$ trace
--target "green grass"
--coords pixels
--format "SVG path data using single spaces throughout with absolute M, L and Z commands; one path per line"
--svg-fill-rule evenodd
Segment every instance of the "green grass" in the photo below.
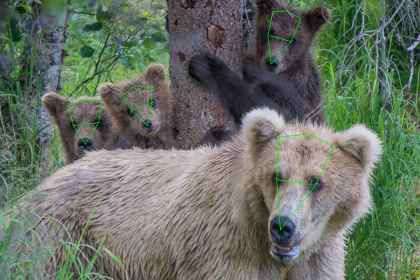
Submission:
M 51 243 L 45 243 L 45 240 L 39 236 L 39 232 L 32 229 L 37 225 L 29 218 L 31 215 L 28 209 L 20 209 L 17 211 L 8 211 L 6 215 L 0 214 L 0 271 L 1 279 L 46 279 L 46 275 L 51 275 L 50 268 L 44 265 L 52 262 L 52 260 L 55 256 L 54 251 L 55 246 Z M 95 264 L 99 257 L 106 257 L 112 260 L 116 265 L 124 265 L 119 258 L 115 256 L 101 244 L 95 248 L 84 243 L 85 230 L 82 230 L 80 240 L 70 241 L 59 240 L 59 245 L 62 249 L 63 262 L 56 268 L 54 280 L 67 280 L 74 279 L 74 275 L 77 274 L 79 279 L 93 280 L 110 278 L 95 272 Z M 56 228 L 63 228 L 60 225 Z
M 346 270 L 348 279 L 420 279 L 420 260 L 412 256 L 420 253 L 420 216 L 418 215 L 420 203 L 416 188 L 420 183 L 420 142 L 419 119 L 420 109 L 418 95 L 420 84 L 420 68 L 415 69 L 415 76 L 411 85 L 407 86 L 408 60 L 396 47 L 395 37 L 399 26 L 383 31 L 378 27 L 380 23 L 375 15 L 369 8 L 342 1 L 325 1 L 336 5 L 331 6 L 333 15 L 332 22 L 321 36 L 318 53 L 318 60 L 321 64 L 326 94 L 326 107 L 329 124 L 336 129 L 348 128 L 355 123 L 363 123 L 378 133 L 383 142 L 383 157 L 374 175 L 372 190 L 375 206 L 371 214 L 357 225 L 349 237 Z M 385 35 L 389 43 L 384 50 L 377 46 L 377 39 Z M 390 93 L 390 98 L 387 103 L 384 97 L 386 93 Z

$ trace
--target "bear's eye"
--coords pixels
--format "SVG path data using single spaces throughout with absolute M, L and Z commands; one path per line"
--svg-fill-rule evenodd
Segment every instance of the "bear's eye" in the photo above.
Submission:
M 155 109 L 156 107 L 156 100 L 153 98 L 149 98 L 147 102 L 147 104 L 150 108 Z
M 73 119 L 70 121 L 70 126 L 75 130 L 77 130 L 79 127 L 79 123 Z
M 316 176 L 311 176 L 313 177 L 310 177 L 307 183 L 308 190 L 311 192 L 316 192 L 323 188 L 323 184 L 320 177 Z
M 273 186 L 278 187 L 281 185 L 282 181 L 283 181 L 281 176 L 280 173 L 277 172 L 273 174 L 272 178 L 272 182 Z
M 130 106 L 129 104 L 128 108 L 127 113 L 130 117 L 134 117 L 136 115 L 137 111 L 135 107 L 134 106 Z

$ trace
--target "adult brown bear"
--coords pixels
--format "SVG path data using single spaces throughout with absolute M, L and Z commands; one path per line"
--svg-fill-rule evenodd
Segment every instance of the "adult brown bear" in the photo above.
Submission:
M 194 150 L 145 150 L 139 149 L 91 152 L 76 162 L 66 166 L 44 181 L 24 202 L 24 206 L 40 217 L 36 229 L 44 240 L 63 240 L 82 243 L 83 260 L 97 257 L 95 270 L 115 279 L 173 280 L 210 279 L 248 280 L 267 279 L 308 279 L 331 280 L 344 279 L 344 233 L 371 208 L 369 179 L 381 152 L 380 141 L 374 133 L 359 125 L 338 134 L 323 126 L 287 125 L 276 112 L 268 109 L 258 109 L 248 113 L 238 134 L 218 147 L 201 147 Z M 105 247 L 114 257 L 98 255 L 90 248 Z M 56 251 L 59 264 L 65 259 L 60 242 Z M 122 263 L 114 262 L 116 256 Z

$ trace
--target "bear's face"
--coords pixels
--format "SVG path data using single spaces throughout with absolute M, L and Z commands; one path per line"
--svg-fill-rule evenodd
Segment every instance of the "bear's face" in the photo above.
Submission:
M 149 86 L 139 83 L 121 92 L 111 84 L 107 84 L 100 88 L 105 103 L 112 115 L 117 130 L 127 130 L 134 134 L 139 134 L 143 136 L 155 135 L 160 128 L 159 113 L 156 109 L 156 100 L 153 89 Z
M 257 45 L 256 43 L 257 60 L 261 66 L 272 72 L 278 73 L 286 71 L 292 68 L 295 63 L 306 56 L 312 43 L 313 39 L 320 28 L 329 18 L 329 12 L 325 8 L 319 7 L 313 9 L 306 12 L 300 11 L 289 6 L 272 0 L 261 0 L 257 2 L 258 11 L 257 24 Z
M 81 97 L 71 101 L 66 98 L 55 93 L 48 93 L 43 98 L 43 102 L 47 110 L 60 130 L 60 134 L 66 153 L 66 162 L 69 163 L 83 156 L 88 151 L 104 148 L 106 144 L 112 140 L 112 136 L 110 120 L 105 113 L 104 107 L 100 99 L 92 97 Z
M 326 128 L 294 126 L 285 125 L 282 119 L 273 111 L 265 109 L 251 111 L 245 118 L 243 130 L 252 164 L 251 184 L 258 187 L 269 215 L 267 222 L 267 231 L 271 244 L 270 253 L 276 259 L 283 262 L 295 260 L 304 252 L 312 252 L 327 239 L 332 237 L 350 226 L 370 209 L 371 201 L 368 185 L 372 170 L 381 152 L 380 142 L 374 133 L 362 126 L 357 126 L 340 133 L 334 133 Z
M 134 80 L 121 82 L 116 84 L 105 84 L 101 86 L 99 90 L 105 105 L 106 109 L 112 117 L 113 125 L 117 133 L 125 133 L 133 136 L 138 135 L 147 137 L 156 135 L 159 131 L 161 124 L 161 115 L 159 111 L 156 107 L 159 102 L 159 98 L 162 94 L 163 87 L 158 84 L 163 83 L 164 76 L 163 71 L 163 67 L 159 65 L 154 65 L 149 68 L 145 76 L 142 75 Z M 159 77 L 153 76 L 157 73 L 163 77 Z

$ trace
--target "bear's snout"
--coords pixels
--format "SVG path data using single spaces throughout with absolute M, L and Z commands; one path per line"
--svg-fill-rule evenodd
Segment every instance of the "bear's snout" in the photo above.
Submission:
M 296 227 L 292 220 L 285 216 L 276 216 L 271 220 L 270 225 L 270 231 L 273 241 L 281 245 L 286 246 L 284 245 L 289 245 L 295 232 Z

